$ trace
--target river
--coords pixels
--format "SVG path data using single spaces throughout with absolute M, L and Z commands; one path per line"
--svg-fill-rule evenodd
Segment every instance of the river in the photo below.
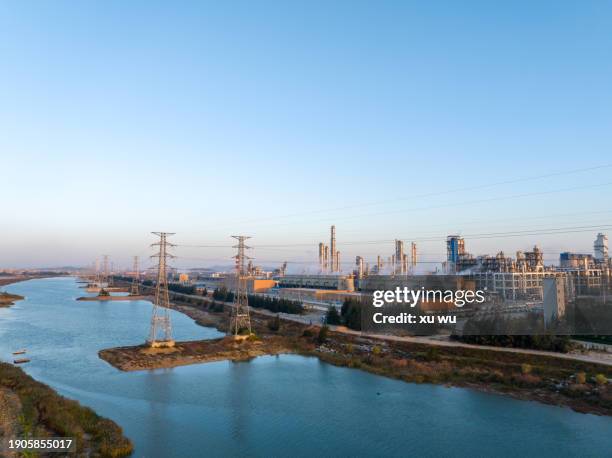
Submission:
M 27 297 L 10 308 L 0 309 L 0 359 L 10 361 L 12 351 L 26 347 L 31 362 L 21 367 L 33 377 L 117 422 L 136 445 L 134 456 L 159 457 L 234 456 L 517 456 L 612 456 L 612 418 L 580 414 L 567 409 L 459 388 L 405 383 L 352 369 L 335 367 L 313 358 L 290 355 L 262 357 L 246 363 L 219 362 L 143 372 L 122 373 L 98 358 L 98 349 L 143 343 L 147 335 L 152 305 L 145 301 L 87 302 L 74 300 L 85 293 L 73 277 L 32 280 L 7 286 L 6 291 Z M 170 311 L 176 340 L 215 338 L 220 335 L 215 329 L 200 327 L 183 314 Z

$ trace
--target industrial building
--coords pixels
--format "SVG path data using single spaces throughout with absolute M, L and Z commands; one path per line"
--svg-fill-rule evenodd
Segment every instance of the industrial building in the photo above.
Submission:
M 354 279 L 352 275 L 311 275 L 306 274 L 302 275 L 285 275 L 284 277 L 278 278 L 278 286 L 281 288 L 303 288 L 324 289 L 333 290 L 354 291 L 355 289 Z
M 265 278 L 259 278 L 252 276 L 248 276 L 242 278 L 246 285 L 246 291 L 249 293 L 260 293 L 265 292 L 272 288 L 276 287 L 277 281 L 273 279 Z M 229 290 L 236 290 L 237 286 L 237 277 L 234 275 L 228 275 L 222 280 L 222 285 Z
M 612 264 L 608 254 L 608 237 L 604 234 L 597 234 L 593 247 L 593 254 L 585 254 L 566 252 L 560 254 L 558 266 L 545 266 L 543 250 L 537 245 L 528 250 L 516 252 L 516 257 L 507 256 L 502 250 L 494 255 L 483 255 L 475 256 L 468 252 L 465 240 L 460 235 L 449 235 L 446 240 L 446 259 L 443 265 L 443 273 L 416 274 L 414 269 L 417 264 L 417 245 L 412 241 L 410 245 L 410 257 L 405 253 L 405 241 L 394 239 L 392 255 L 387 258 L 378 255 L 372 268 L 363 256 L 357 255 L 351 273 L 341 273 L 340 252 L 337 247 L 336 226 L 331 225 L 329 243 L 318 243 L 319 272 L 315 274 L 286 274 L 286 263 L 273 273 L 267 273 L 249 263 L 247 282 L 248 292 L 264 292 L 278 286 L 280 296 L 322 302 L 339 301 L 360 293 L 366 294 L 375 290 L 388 290 L 400 287 L 451 290 L 485 290 L 490 300 L 507 301 L 543 301 L 548 284 L 563 285 L 563 301 L 571 301 L 575 296 L 599 294 L 612 286 Z M 224 278 L 224 286 L 234 290 L 233 276 Z M 432 310 L 445 308 L 449 304 L 425 304 Z

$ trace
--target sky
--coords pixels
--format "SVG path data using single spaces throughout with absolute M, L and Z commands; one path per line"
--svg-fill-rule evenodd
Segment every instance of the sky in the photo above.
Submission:
M 0 267 L 88 265 L 105 253 L 119 266 L 128 266 L 133 255 L 150 256 L 151 231 L 173 231 L 177 268 L 231 263 L 231 234 L 250 235 L 254 262 L 271 266 L 288 259 L 296 269 L 312 271 L 319 241 L 329 240 L 329 225 L 335 224 L 345 270 L 359 253 L 370 260 L 393 253 L 393 239 L 416 240 L 424 267 L 444 258 L 446 234 L 466 234 L 467 249 L 475 254 L 523 251 L 538 243 L 551 263 L 565 250 L 591 252 L 596 233 L 612 227 L 612 2 L 603 1 L 464 1 L 229 1 L 225 2 L 91 1 L 1 1 L 0 5 L 0 141 L 2 209 L 0 228 Z M 500 237 L 476 236 L 500 232 Z

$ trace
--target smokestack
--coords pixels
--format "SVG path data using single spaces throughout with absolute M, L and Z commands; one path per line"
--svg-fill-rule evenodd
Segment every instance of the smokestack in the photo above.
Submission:
M 324 271 L 324 245 L 321 241 L 318 246 L 319 266 L 320 271 Z
M 329 246 L 325 245 L 324 248 L 324 271 L 327 272 L 329 265 Z
M 330 246 L 331 258 L 331 270 L 332 272 L 336 271 L 337 264 L 336 257 L 337 259 L 336 246 L 336 232 L 335 225 L 332 225 L 331 228 Z
M 405 273 L 405 264 L 404 245 L 404 241 L 395 239 L 395 255 L 394 270 L 395 271 L 397 270 L 395 266 L 399 264 L 400 268 L 400 273 L 403 274 Z
M 335 272 L 340 272 L 340 251 L 338 251 L 336 252 L 335 261 L 336 263 L 335 268 Z
M 363 277 L 364 273 L 364 259 L 360 256 L 356 256 L 357 275 L 360 279 Z

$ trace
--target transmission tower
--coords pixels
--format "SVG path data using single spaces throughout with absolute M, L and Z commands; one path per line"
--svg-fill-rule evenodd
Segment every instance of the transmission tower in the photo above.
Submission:
M 108 255 L 103 255 L 103 273 L 102 282 L 108 284 L 109 280 L 109 270 L 108 259 Z
M 151 257 L 158 258 L 158 265 L 156 289 L 151 322 L 151 326 L 148 344 L 152 347 L 173 347 L 175 343 L 172 337 L 172 333 L 169 310 L 170 305 L 168 289 L 167 274 L 167 259 L 175 257 L 167 252 L 167 248 L 174 246 L 166 241 L 167 236 L 173 235 L 173 233 L 157 232 L 152 233 L 160 237 L 160 241 L 151 245 L 159 247 L 159 252 Z
M 233 246 L 239 251 L 235 257 L 236 279 L 236 288 L 234 298 L 234 302 L 231 314 L 229 333 L 238 336 L 240 332 L 246 329 L 251 335 L 251 327 L 248 302 L 246 283 L 245 260 L 249 259 L 245 254 L 245 249 L 251 248 L 245 245 L 245 241 L 251 237 L 245 236 L 231 236 L 238 241 L 238 244 Z
M 134 296 L 138 296 L 139 294 L 139 269 L 138 256 L 134 256 L 133 273 L 133 279 L 130 291 L 130 295 Z
M 98 285 L 100 285 L 101 281 L 100 274 L 100 263 L 98 258 L 96 258 L 95 263 L 95 272 L 94 283 Z

